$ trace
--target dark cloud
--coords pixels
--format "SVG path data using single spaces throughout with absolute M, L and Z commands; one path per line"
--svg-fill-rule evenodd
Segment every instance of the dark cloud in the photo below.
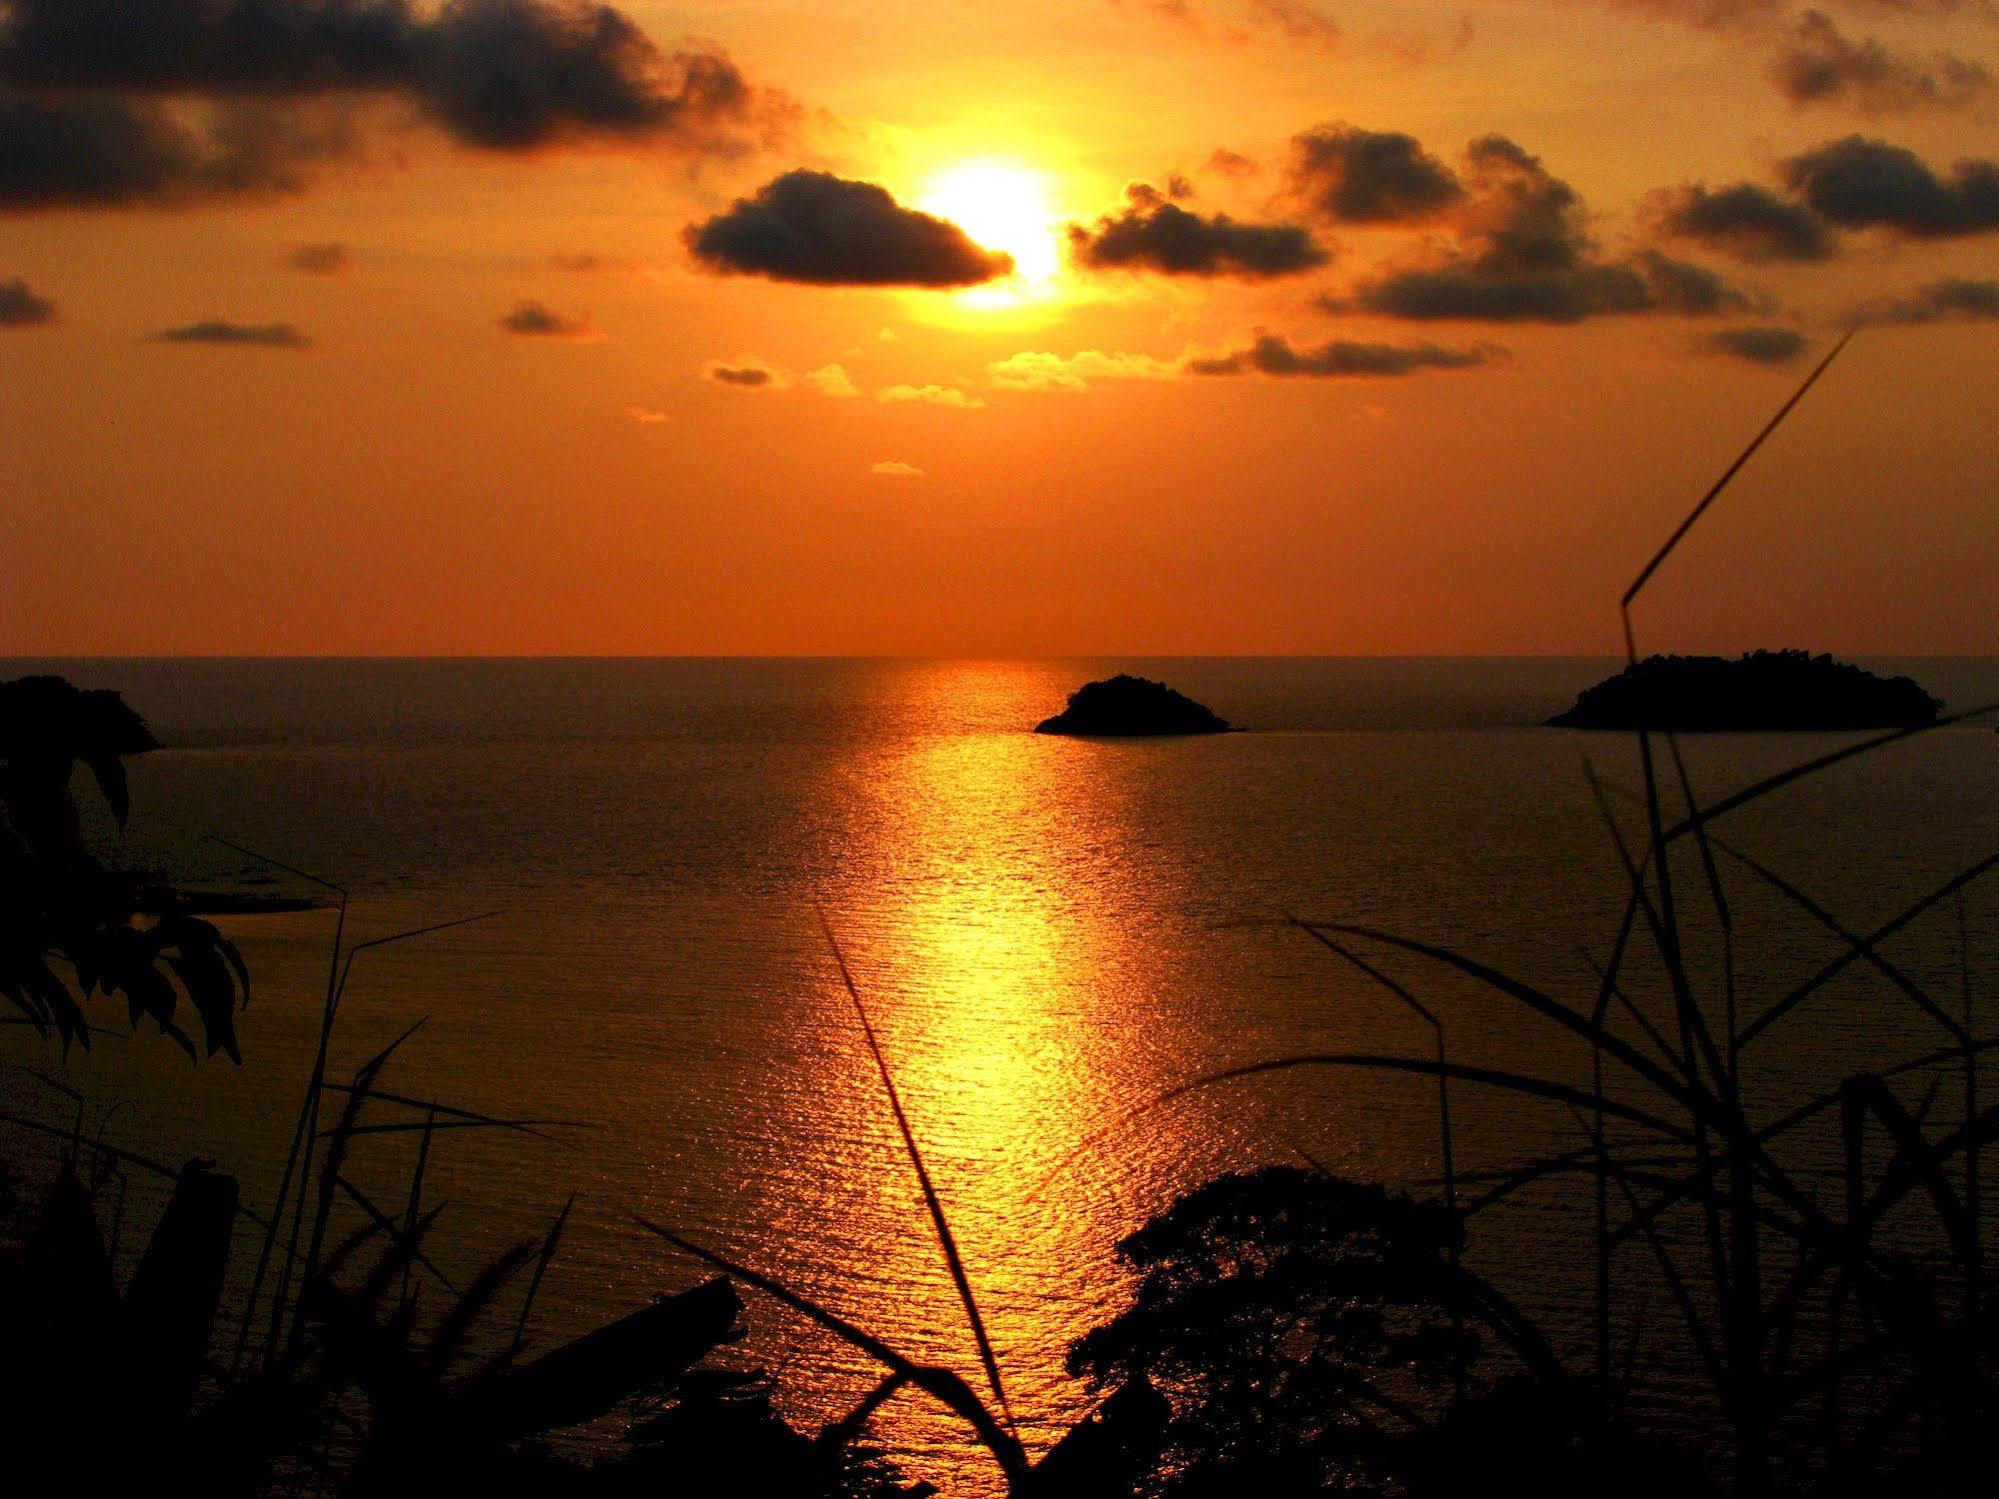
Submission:
M 1708 267 L 1669 257 L 1656 250 L 1646 248 L 1620 264 L 1625 268 L 1636 270 L 1645 283 L 1649 303 L 1644 309 L 1691 317 L 1770 310 L 1767 298 L 1739 288 Z
M 0 282 L 0 328 L 21 328 L 48 324 L 55 321 L 56 309 L 52 301 L 35 293 L 22 277 Z
M 0 8 L 9 21 L 0 42 L 0 77 L 24 86 L 162 92 L 256 92 L 270 95 L 404 86 L 419 73 L 426 25 L 405 0 L 32 0 L 4 0 Z
M 346 270 L 351 263 L 351 255 L 345 245 L 333 242 L 300 245 L 286 257 L 285 263 L 289 268 L 303 273 L 317 275 L 332 275 Z
M 713 360 L 703 369 L 704 377 L 713 382 L 741 389 L 775 389 L 782 383 L 778 372 L 758 362 L 742 361 L 732 364 Z
M 1428 343 L 1397 345 L 1335 339 L 1316 348 L 1297 348 L 1280 335 L 1262 334 L 1247 348 L 1216 357 L 1189 359 L 1184 367 L 1192 375 L 1217 376 L 1256 373 L 1277 377 L 1370 378 L 1405 376 L 1424 369 L 1451 369 L 1475 367 L 1505 354 L 1503 350 L 1484 345 L 1455 350 Z
M 1652 194 L 1644 212 L 1655 234 L 1690 240 L 1747 262 L 1826 260 L 1838 251 L 1835 235 L 1808 207 L 1746 182 L 1711 190 L 1703 185 L 1687 184 Z
M 1659 312 L 1690 316 L 1750 309 L 1756 301 L 1708 269 L 1649 250 L 1613 262 L 1602 259 L 1587 232 L 1582 202 L 1571 186 L 1548 172 L 1540 160 L 1508 139 L 1494 135 L 1475 140 L 1466 151 L 1465 194 L 1448 217 L 1454 243 L 1418 262 L 1393 267 L 1359 286 L 1350 299 L 1327 302 L 1329 307 L 1416 320 L 1574 323 L 1597 315 Z
M 1318 212 L 1335 222 L 1357 224 L 1416 222 L 1435 217 L 1462 199 L 1464 191 L 1455 174 L 1411 136 L 1396 132 L 1375 132 L 1338 122 L 1294 136 L 1288 176 L 1292 189 Z
M 230 101 L 205 111 L 197 129 L 152 100 L 94 96 L 0 94 L 0 209 L 48 209 L 82 207 L 182 206 L 213 198 L 286 194 L 302 188 L 314 167 L 351 149 L 351 138 L 339 111 L 283 111 L 256 100 Z
M 1581 269 L 1592 246 L 1584 228 L 1581 198 L 1567 182 L 1548 173 L 1541 160 L 1506 137 L 1495 134 L 1474 140 L 1466 150 L 1466 163 L 1472 190 L 1453 219 L 1461 240 L 1482 270 L 1497 276 L 1525 276 Z
M 1870 114 L 1930 108 L 1963 108 L 1992 93 L 1993 77 L 1981 63 L 1943 52 L 1926 61 L 1894 52 L 1873 36 L 1857 42 L 1847 38 L 1824 11 L 1808 10 L 1783 37 L 1771 76 L 1792 104 L 1843 103 Z
M 163 330 L 150 336 L 154 342 L 190 345 L 238 346 L 300 350 L 310 347 L 311 340 L 293 325 L 286 323 L 255 325 L 212 319 Z
M 281 133 L 287 107 L 318 97 L 378 94 L 406 99 L 459 143 L 510 153 L 587 142 L 631 142 L 697 153 L 738 152 L 788 114 L 788 101 L 753 87 L 723 54 L 702 49 L 663 54 L 621 10 L 580 0 L 452 0 L 422 13 L 405 0 L 0 0 L 0 85 L 26 92 L 260 101 L 258 112 L 237 118 Z M 57 201 L 143 201 L 160 196 L 156 189 L 116 197 L 59 195 Z M 256 156 L 240 138 L 228 155 L 238 161 Z
M 1210 156 L 1205 164 L 1205 170 L 1214 174 L 1238 179 L 1256 175 L 1260 170 L 1259 164 L 1247 155 L 1227 148 L 1217 148 Z
M 739 131 L 752 124 L 759 100 L 739 70 L 719 52 L 683 51 L 665 58 L 630 19 L 609 6 L 530 0 L 458 0 L 441 10 L 428 43 L 429 62 L 415 89 L 429 111 L 459 140 L 492 150 L 523 150 L 595 136 L 676 144 L 697 150 L 732 149 Z
M 95 99 L 40 99 L 0 95 L 0 207 L 33 209 L 66 206 L 113 206 L 190 196 L 200 175 L 200 148 L 197 139 L 158 107 Z
M 532 299 L 523 299 L 507 314 L 497 321 L 506 333 L 518 336 L 593 341 L 604 337 L 587 318 L 573 318 L 559 315 L 542 303 Z
M 1079 264 L 1095 269 L 1148 270 L 1170 275 L 1256 279 L 1295 274 L 1325 264 L 1330 256 L 1298 225 L 1242 223 L 1225 214 L 1205 216 L 1180 207 L 1158 189 L 1144 183 L 1132 183 L 1126 190 L 1127 205 L 1119 214 L 1101 217 L 1093 226 L 1074 224 L 1067 229 L 1071 254 Z
M 1856 311 L 1854 320 L 1918 325 L 1946 321 L 1980 321 L 1999 320 L 1999 280 L 1978 280 L 1946 278 L 1924 286 L 1905 296 L 1879 300 L 1864 305 Z
M 1845 228 L 1876 227 L 1917 238 L 1949 237 L 1999 229 L 1999 162 L 1961 159 L 1944 179 L 1909 150 L 1884 141 L 1853 135 L 1826 144 L 1782 164 L 1785 184 L 1825 220 Z
M 1695 346 L 1701 352 L 1732 357 L 1762 364 L 1782 364 L 1797 359 L 1809 346 L 1810 341 L 1795 330 L 1779 326 L 1743 326 L 1716 330 L 1699 340 Z
M 1598 314 L 1645 311 L 1650 303 L 1642 277 L 1626 266 L 1597 266 L 1581 270 L 1523 275 L 1493 275 L 1465 263 L 1393 270 L 1360 288 L 1349 305 L 1370 313 L 1412 320 L 1575 323 Z M 1328 303 L 1329 308 L 1344 310 L 1348 303 Z
M 885 188 L 816 171 L 794 170 L 776 178 L 722 214 L 687 228 L 683 238 L 694 258 L 710 270 L 814 285 L 961 287 L 1006 277 L 1014 269 L 1011 256 L 981 248 L 956 224 L 899 204 Z

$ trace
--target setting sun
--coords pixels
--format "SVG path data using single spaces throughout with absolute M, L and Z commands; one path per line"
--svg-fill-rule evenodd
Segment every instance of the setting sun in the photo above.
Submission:
M 966 293 L 959 299 L 976 306 L 1003 306 L 1044 294 L 1060 269 L 1060 228 L 1056 211 L 1050 206 L 1047 179 L 1042 173 L 1016 163 L 996 160 L 981 160 L 954 164 L 931 179 L 917 201 L 920 209 L 958 224 L 981 246 L 1013 256 L 1016 275 L 1007 283 Z

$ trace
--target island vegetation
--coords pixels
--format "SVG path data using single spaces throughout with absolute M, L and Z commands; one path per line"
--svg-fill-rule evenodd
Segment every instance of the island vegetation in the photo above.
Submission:
M 1601 730 L 1677 732 L 1847 731 L 1915 727 L 1935 723 L 1944 704 L 1907 676 L 1883 678 L 1850 663 L 1802 650 L 1757 650 L 1732 659 L 1715 656 L 1652 655 L 1583 691 L 1572 708 L 1548 720 L 1549 726 Z
M 1036 733 L 1085 737 L 1145 737 L 1228 733 L 1234 726 L 1208 708 L 1157 680 L 1122 673 L 1107 679 L 1089 682 L 1070 695 L 1066 710 L 1037 724 Z

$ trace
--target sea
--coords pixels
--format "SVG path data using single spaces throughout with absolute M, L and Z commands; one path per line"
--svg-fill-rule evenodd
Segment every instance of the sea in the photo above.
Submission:
M 455 1282 L 569 1214 L 529 1322 L 530 1356 L 714 1273 L 647 1226 L 664 1227 L 805 1295 L 912 1358 L 988 1384 L 861 1020 L 870 1022 L 991 1336 L 1011 1418 L 1038 1452 L 1092 1406 L 1093 1392 L 1064 1369 L 1069 1343 L 1125 1306 L 1133 1281 L 1116 1245 L 1188 1188 L 1225 1172 L 1289 1163 L 1436 1196 L 1444 1163 L 1434 1076 L 1326 1061 L 1182 1088 L 1264 1060 L 1366 1056 L 1432 1058 L 1572 1080 L 1587 1076 L 1587 1046 L 1446 961 L 1366 936 L 1326 946 L 1308 928 L 1344 923 L 1466 956 L 1588 1012 L 1626 907 L 1625 848 L 1643 848 L 1643 773 L 1632 738 L 1540 726 L 1618 663 L 1594 659 L 1113 659 L 8 660 L 0 677 L 43 671 L 124 693 L 165 746 L 131 762 L 131 820 L 121 836 L 78 784 L 105 857 L 211 892 L 323 904 L 218 917 L 252 974 L 240 1062 L 189 1058 L 100 996 L 88 1051 L 0 1027 L 0 1102 L 165 1164 L 213 1159 L 262 1211 L 273 1197 L 320 1029 L 339 917 L 348 971 L 329 1051 L 336 1080 L 396 1042 L 366 1123 L 414 1125 L 430 1102 L 525 1126 L 434 1131 L 424 1172 L 430 1255 Z M 1717 820 L 1716 876 L 1731 932 L 1724 961 L 1713 889 L 1689 846 L 1675 886 L 1707 1004 L 1752 1017 L 1841 956 L 1847 944 L 1744 855 L 1852 932 L 1869 933 L 1999 847 L 1999 735 L 1976 719 L 1842 761 Z M 1745 1058 L 1751 1108 L 1775 1112 L 1846 1075 L 1947 1044 L 1932 1021 L 1857 963 L 1761 1035 Z M 1586 1362 L 1591 1218 L 1573 1178 L 1504 1194 L 1469 1220 L 1466 1257 Z M 778 1408 L 807 1430 L 846 1411 L 881 1374 L 866 1357 L 767 1296 L 748 1290 L 733 1364 L 772 1376 Z M 1881 951 L 1954 1007 L 1999 999 L 1999 888 L 1976 883 L 1893 932 Z M 1176 740 L 1084 741 L 1031 733 L 1079 684 L 1122 670 L 1168 681 L 1246 731 Z M 1460 1199 L 1488 1172 L 1579 1145 L 1582 1123 L 1562 1104 L 1460 1080 L 1449 1096 Z M 1660 773 L 1674 817 L 1862 735 L 1688 735 Z M 995 1493 L 991 1465 L 952 1417 L 906 1393 L 875 1418 L 873 1438 L 948 1493 Z M 1631 1312 L 1630 1377 L 1664 1410 L 1700 1405 L 1669 1302 Z M 372 1202 L 403 1212 L 422 1132 L 389 1128 L 357 1137 L 345 1173 Z M 1999 658 L 1863 661 L 1919 680 L 1956 711 L 1999 700 Z M 118 1262 L 129 1271 L 159 1206 L 162 1183 L 129 1167 L 115 1190 Z M 1633 1004 L 1658 1006 L 1662 981 L 1641 928 L 1626 965 Z M 14 1130 L 5 1151 L 32 1184 L 49 1142 Z M 238 1315 L 257 1240 L 245 1227 L 224 1315 Z M 515 1283 L 491 1310 L 487 1335 L 510 1339 L 525 1286 Z M 1658 1280 L 1640 1245 L 1618 1274 L 1639 1301 Z

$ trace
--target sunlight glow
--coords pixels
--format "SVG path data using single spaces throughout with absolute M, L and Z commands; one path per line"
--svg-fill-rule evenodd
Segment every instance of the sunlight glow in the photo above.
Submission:
M 956 162 L 930 179 L 916 199 L 920 209 L 959 224 L 977 244 L 1012 255 L 1016 272 L 1007 281 L 962 292 L 955 300 L 965 308 L 1002 309 L 1050 297 L 1061 265 L 1059 216 L 1051 205 L 1046 175 L 1015 162 L 995 158 Z

